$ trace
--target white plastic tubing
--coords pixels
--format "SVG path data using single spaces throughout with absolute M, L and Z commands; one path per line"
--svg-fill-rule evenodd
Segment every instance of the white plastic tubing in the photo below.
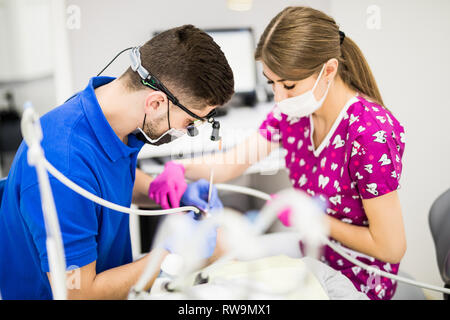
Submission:
M 30 103 L 27 103 L 22 118 L 21 127 L 23 137 L 29 148 L 28 155 L 29 164 L 36 167 L 47 235 L 47 248 L 49 259 L 50 272 L 52 276 L 52 290 L 54 299 L 66 299 L 66 283 L 64 250 L 55 206 L 47 171 L 66 186 L 82 196 L 98 204 L 116 211 L 130 214 L 145 215 L 162 215 L 188 211 L 200 212 L 198 208 L 189 206 L 165 210 L 142 210 L 125 207 L 112 203 L 93 194 L 82 188 L 66 177 L 49 163 L 45 158 L 44 152 L 40 145 L 42 138 L 42 130 L 40 126 L 39 118 L 32 108 Z M 322 238 L 324 243 L 348 260 L 358 266 L 370 272 L 398 281 L 435 291 L 450 294 L 450 289 L 441 288 L 424 283 L 418 282 L 385 272 L 365 264 L 346 253 L 337 245 L 328 240 L 324 234 Z M 235 192 L 249 195 L 267 201 L 271 199 L 270 195 L 261 191 L 246 187 L 223 184 L 216 184 L 215 186 L 218 190 Z
M 379 275 L 385 277 L 411 285 L 448 294 L 450 294 L 450 289 L 443 288 L 428 284 L 420 282 L 415 281 L 386 272 L 368 265 L 356 259 L 343 250 L 340 246 L 332 242 L 324 234 L 320 237 L 322 242 L 330 247 L 346 259 L 352 263 L 366 270 L 370 273 L 374 273 Z M 221 190 L 225 190 L 237 192 L 242 193 L 253 196 L 265 200 L 269 200 L 271 199 L 270 195 L 263 192 L 257 190 L 253 190 L 249 188 L 240 187 L 229 185 L 220 185 L 216 185 L 217 189 Z M 294 221 L 294 229 L 295 227 L 295 218 Z M 296 213 L 303 213 L 301 211 Z
M 186 206 L 177 208 L 161 210 L 146 210 L 134 209 L 127 207 L 121 206 L 114 203 L 108 201 L 95 195 L 84 189 L 79 186 L 66 177 L 60 172 L 55 168 L 45 159 L 44 167 L 57 179 L 66 186 L 82 196 L 98 204 L 113 210 L 129 214 L 133 214 L 150 216 L 170 214 L 189 211 L 193 211 L 199 214 L 199 208 L 191 206 Z

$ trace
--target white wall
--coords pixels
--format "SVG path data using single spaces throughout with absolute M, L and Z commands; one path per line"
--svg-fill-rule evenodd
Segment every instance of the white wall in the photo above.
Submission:
M 67 0 L 68 5 L 75 5 L 79 7 L 81 20 L 80 28 L 69 30 L 69 35 L 72 58 L 72 67 L 74 75 L 74 90 L 81 90 L 86 86 L 89 78 L 95 75 L 121 50 L 128 47 L 143 44 L 152 37 L 154 31 L 167 29 L 185 24 L 192 24 L 200 28 L 249 26 L 254 27 L 256 42 L 270 20 L 285 7 L 292 4 L 299 5 L 314 4 L 320 9 L 329 10 L 329 0 L 315 1 L 303 1 L 281 0 L 274 1 L 262 0 L 253 0 L 253 6 L 251 11 L 239 12 L 227 9 L 226 0 L 194 0 L 190 1 L 176 0 L 155 1 L 139 0 L 119 1 L 97 0 Z M 110 66 L 104 75 L 119 76 L 128 66 L 128 52 Z
M 431 236 L 428 221 L 428 213 L 432 203 L 440 194 L 450 187 L 450 135 L 449 131 L 450 107 L 448 96 L 450 81 L 448 74 L 450 70 L 450 1 L 446 0 L 427 1 L 423 0 L 410 1 L 404 0 L 331 0 L 331 14 L 347 35 L 354 39 L 366 56 L 378 82 L 385 104 L 397 117 L 405 127 L 407 140 L 403 162 L 404 167 L 400 193 L 407 238 L 408 249 L 401 265 L 402 269 L 412 274 L 416 279 L 441 286 L 442 282 L 438 272 L 433 242 Z M 381 25 L 379 30 L 367 28 L 367 20 L 373 27 L 374 12 L 366 13 L 370 5 L 376 5 L 380 11 Z M 430 293 L 434 297 L 441 298 L 441 294 Z

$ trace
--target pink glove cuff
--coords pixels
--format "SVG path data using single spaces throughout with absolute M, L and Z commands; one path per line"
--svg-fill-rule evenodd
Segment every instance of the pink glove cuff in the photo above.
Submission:
M 289 227 L 292 225 L 291 219 L 290 218 L 292 214 L 292 210 L 288 207 L 279 212 L 277 216 L 279 220 L 283 223 L 284 226 Z M 277 196 L 276 194 L 272 194 L 270 195 L 272 199 L 267 201 L 267 203 L 270 203 L 271 200 L 276 198 Z
M 290 217 L 291 217 L 292 212 L 290 208 L 287 208 L 283 210 L 278 214 L 278 218 L 286 227 L 290 227 L 292 225 Z

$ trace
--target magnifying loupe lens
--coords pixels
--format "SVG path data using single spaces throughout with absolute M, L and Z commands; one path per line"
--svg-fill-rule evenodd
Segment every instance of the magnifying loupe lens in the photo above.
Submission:
M 220 127 L 220 123 L 218 121 L 214 121 L 212 125 L 213 131 L 212 129 L 211 138 L 209 138 L 213 141 L 217 141 L 220 140 L 219 131 Z
M 189 136 L 193 137 L 198 135 L 198 129 L 193 125 L 191 125 L 187 127 L 187 132 Z

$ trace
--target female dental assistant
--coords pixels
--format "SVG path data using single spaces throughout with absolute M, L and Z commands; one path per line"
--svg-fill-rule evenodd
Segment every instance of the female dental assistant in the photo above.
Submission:
M 357 45 L 341 31 L 333 19 L 321 12 L 307 7 L 288 7 L 273 18 L 262 35 L 255 54 L 256 59 L 262 62 L 264 75 L 272 86 L 276 104 L 260 127 L 259 132 L 244 142 L 247 152 L 252 144 L 266 142 L 265 152 L 260 152 L 260 159 L 270 153 L 272 149 L 280 146 L 287 150 L 285 161 L 293 187 L 302 190 L 324 202 L 330 228 L 330 237 L 363 262 L 396 275 L 406 248 L 406 243 L 401 208 L 397 191 L 402 168 L 401 161 L 405 145 L 403 127 L 384 105 L 371 70 Z M 328 247 L 324 247 L 321 260 L 350 278 L 357 290 L 364 292 L 371 299 L 391 299 L 396 289 L 396 282 L 386 278 L 373 276 L 348 261 Z M 188 179 L 208 178 L 211 165 L 177 164 L 179 170 L 171 169 L 171 182 L 184 179 L 183 170 Z M 216 182 L 229 180 L 243 173 L 250 164 L 214 164 Z M 239 146 L 229 152 L 227 159 L 244 147 Z

